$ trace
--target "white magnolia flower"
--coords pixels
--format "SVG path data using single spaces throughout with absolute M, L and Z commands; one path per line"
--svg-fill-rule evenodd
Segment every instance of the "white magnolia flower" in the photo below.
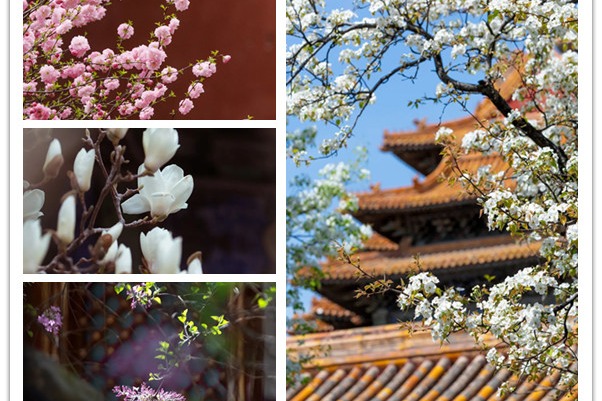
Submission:
M 171 232 L 159 227 L 155 227 L 145 235 L 143 232 L 140 236 L 140 246 L 150 272 L 154 273 L 171 274 L 180 272 L 180 265 L 182 249 L 182 237 L 173 238 Z
M 128 128 L 111 128 L 109 129 L 108 129 L 106 134 L 109 139 L 110 140 L 115 144 L 117 144 L 120 140 L 124 138 L 128 130 Z
M 95 158 L 94 148 L 86 152 L 83 148 L 78 152 L 74 161 L 74 172 L 77 182 L 80 191 L 85 192 L 90 189 L 91 178 L 93 170 Z
M 188 206 L 186 202 L 192 193 L 193 187 L 193 180 L 190 175 L 184 176 L 183 170 L 176 165 L 170 165 L 161 170 L 157 170 L 153 176 L 143 176 L 138 179 L 138 186 L 141 187 L 139 193 L 122 203 L 122 209 L 125 214 L 140 214 L 150 211 L 152 217 L 156 217 L 163 221 L 169 214 L 174 213 Z M 145 166 L 141 165 L 138 170 L 139 174 L 145 171 Z
M 63 158 L 62 154 L 61 145 L 58 139 L 53 139 L 50 144 L 47 153 L 44 165 L 43 166 L 43 171 L 46 177 L 53 178 L 57 176 L 60 168 L 63 163 Z
M 26 220 L 23 225 L 23 263 L 24 273 L 36 273 L 47 252 L 51 237 L 50 233 L 42 234 L 42 228 L 39 220 Z
M 167 128 L 149 128 L 144 131 L 143 136 L 143 146 L 145 154 L 144 166 L 149 170 L 154 172 L 160 168 L 172 158 L 179 147 L 178 139 L 178 134 L 175 129 Z
M 118 249 L 117 254 L 115 261 L 115 274 L 128 274 L 132 273 L 132 260 L 131 251 L 128 247 L 123 244 L 120 244 Z
M 40 211 L 44 203 L 45 199 L 45 194 L 42 190 L 37 189 L 29 190 L 23 193 L 23 220 L 33 220 L 38 218 L 44 214 Z
M 76 202 L 75 195 L 71 194 L 66 198 L 63 201 L 59 210 L 57 226 L 57 235 L 65 245 L 73 241 L 74 237 L 76 220 Z

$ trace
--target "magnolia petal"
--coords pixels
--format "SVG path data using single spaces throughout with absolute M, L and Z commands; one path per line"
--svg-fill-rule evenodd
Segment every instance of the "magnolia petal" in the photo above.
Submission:
M 34 189 L 24 192 L 23 197 L 23 217 L 24 221 L 36 219 L 44 214 L 39 211 L 43 206 L 45 199 L 45 194 L 42 190 Z
M 175 197 L 170 193 L 153 193 L 150 198 L 151 216 L 156 217 L 166 217 L 171 211 L 171 207 L 174 202 Z
M 194 185 L 192 176 L 188 175 L 182 179 L 170 190 L 174 197 L 173 205 L 170 211 L 171 214 L 187 207 L 186 201 L 188 200 L 192 193 Z
M 140 194 L 136 194 L 121 204 L 123 213 L 130 214 L 139 214 L 151 211 L 151 207 L 147 198 Z

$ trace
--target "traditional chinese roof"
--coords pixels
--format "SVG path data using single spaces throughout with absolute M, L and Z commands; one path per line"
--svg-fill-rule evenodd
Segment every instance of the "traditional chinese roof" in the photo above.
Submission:
M 379 213 L 383 211 L 411 211 L 436 207 L 452 204 L 462 203 L 475 204 L 477 195 L 467 192 L 460 182 L 456 181 L 451 185 L 445 178 L 452 174 L 451 167 L 444 161 L 420 183 L 416 178 L 412 186 L 386 190 L 375 189 L 370 192 L 357 194 L 359 201 L 359 208 L 355 215 L 361 220 L 362 215 L 372 213 Z M 458 161 L 458 168 L 469 173 L 476 173 L 479 169 L 490 164 L 492 172 L 498 172 L 508 168 L 507 164 L 497 155 L 468 154 L 461 157 Z M 512 186 L 512 182 L 508 181 L 508 187 Z
M 388 277 L 401 276 L 412 272 L 429 271 L 436 273 L 441 270 L 456 270 L 492 264 L 507 262 L 516 264 L 523 260 L 533 261 L 537 260 L 540 243 L 516 243 L 512 242 L 497 245 L 429 253 L 420 255 L 418 259 L 411 255 L 401 256 L 397 253 L 366 252 L 355 255 L 359 259 L 362 270 L 367 273 L 379 277 L 384 275 Z M 324 281 L 335 280 L 355 280 L 359 274 L 357 268 L 349 264 L 333 261 L 323 265 Z
M 439 164 L 441 160 L 440 152 L 443 148 L 435 142 L 436 132 L 443 126 L 452 129 L 459 144 L 465 134 L 487 124 L 490 120 L 502 118 L 499 112 L 489 99 L 484 99 L 477 106 L 474 112 L 469 116 L 448 121 L 427 124 L 426 119 L 413 121 L 416 127 L 414 131 L 391 131 L 385 130 L 383 143 L 380 148 L 384 151 L 391 151 L 402 160 L 424 175 L 430 174 Z M 519 108 L 522 102 L 512 99 L 512 95 L 522 82 L 521 77 L 515 68 L 510 68 L 504 75 L 504 79 L 495 84 L 500 94 L 509 104 L 513 108 Z M 512 63 L 521 63 L 522 54 Z
M 372 236 L 362 244 L 362 249 L 365 251 L 394 251 L 399 249 L 399 245 L 385 237 L 375 232 L 374 232 Z
M 291 387 L 287 392 L 287 401 L 380 400 L 385 401 L 408 400 L 424 401 L 439 400 L 490 400 L 494 401 L 543 400 L 574 400 L 577 396 L 577 386 L 570 389 L 558 387 L 558 375 L 545 376 L 535 381 L 520 380 L 504 369 L 496 371 L 486 360 L 481 350 L 467 334 L 457 332 L 451 336 L 449 343 L 442 344 L 434 343 L 428 331 L 417 332 L 411 335 L 397 325 L 345 330 L 329 333 L 321 333 L 289 338 L 286 343 L 291 357 L 316 350 L 316 356 L 305 365 L 306 383 Z M 516 390 L 507 396 L 500 396 L 496 394 L 501 383 L 509 380 L 516 386 Z M 486 346 L 493 346 L 492 338 L 482 340 Z M 326 348 L 330 351 L 325 354 L 321 351 Z

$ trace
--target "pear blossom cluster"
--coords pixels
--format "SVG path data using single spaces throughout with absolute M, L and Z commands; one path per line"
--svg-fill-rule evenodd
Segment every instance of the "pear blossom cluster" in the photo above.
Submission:
M 498 283 L 465 290 L 439 287 L 437 278 L 429 273 L 421 273 L 410 278 L 401 288 L 398 301 L 400 308 L 413 310 L 416 317 L 430 327 L 436 340 L 443 341 L 453 332 L 464 329 L 478 341 L 486 335 L 494 335 L 504 347 L 488 350 L 487 358 L 494 366 L 507 368 L 520 377 L 535 378 L 542 374 L 559 373 L 561 385 L 573 385 L 577 379 L 578 295 L 578 93 L 578 6 L 574 1 L 556 0 L 542 2 L 497 0 L 428 1 L 360 0 L 356 7 L 342 10 L 328 7 L 325 1 L 287 0 L 287 114 L 302 123 L 325 122 L 337 131 L 314 150 L 310 145 L 317 135 L 298 131 L 288 149 L 288 156 L 300 166 L 319 157 L 334 155 L 347 144 L 358 119 L 366 107 L 378 107 L 377 94 L 383 85 L 396 85 L 406 91 L 420 69 L 433 71 L 440 83 L 426 99 L 417 99 L 416 103 L 428 100 L 443 104 L 458 103 L 467 109 L 468 96 L 477 96 L 491 104 L 496 112 L 475 122 L 480 128 L 465 135 L 442 126 L 436 139 L 445 149 L 444 155 L 456 176 L 468 191 L 477 195 L 490 229 L 509 232 L 520 240 L 540 247 L 541 263 L 524 269 Z M 474 175 L 452 166 L 467 153 L 498 154 L 508 166 L 500 172 L 484 165 Z M 500 91 L 501 84 L 513 74 L 518 77 L 517 87 L 509 93 Z M 287 217 L 294 221 L 299 213 L 293 212 Z
M 189 6 L 189 1 L 167 0 L 161 5 L 163 20 L 158 22 L 147 43 L 125 47 L 136 32 L 132 22 L 125 22 L 116 27 L 116 49 L 107 48 L 96 50 L 85 35 L 84 27 L 93 23 L 99 23 L 105 17 L 110 0 L 82 0 L 74 1 L 52 0 L 23 0 L 23 119 L 102 119 L 129 118 L 149 119 L 153 117 L 155 103 L 176 95 L 169 91 L 169 85 L 184 75 L 186 70 L 192 69 L 193 77 L 189 89 L 180 102 L 179 112 L 185 116 L 194 106 L 193 100 L 204 92 L 203 82 L 217 72 L 217 59 L 227 64 L 231 57 L 214 50 L 207 59 L 178 68 L 166 65 L 167 49 L 180 25 L 180 21 L 175 14 L 168 11 L 185 12 Z
M 87 129 L 83 140 L 84 146 L 77 154 L 73 162 L 73 169 L 67 172 L 72 189 L 63 196 L 59 207 L 56 228 L 43 230 L 40 219 L 45 200 L 45 193 L 41 188 L 56 179 L 61 179 L 61 169 L 64 163 L 60 141 L 55 138 L 50 142 L 43 167 L 43 179 L 37 183 L 24 182 L 23 207 L 23 264 L 25 273 L 132 273 L 134 267 L 131 248 L 117 241 L 123 230 L 136 227 L 154 226 L 163 221 L 170 215 L 188 207 L 187 202 L 195 186 L 191 175 L 185 175 L 180 167 L 174 164 L 162 167 L 172 159 L 180 145 L 176 129 L 158 128 L 144 130 L 142 140 L 145 158 L 135 174 L 124 169 L 128 162 L 124 157 L 126 147 L 120 143 L 127 133 L 127 129 L 100 129 L 95 139 Z M 140 246 L 143 257 L 140 268 L 143 272 L 156 273 L 202 273 L 201 253 L 197 252 L 190 256 L 187 270 L 181 270 L 182 248 L 182 237 L 173 237 L 171 232 L 160 227 L 154 227 L 149 231 L 140 233 Z M 111 227 L 97 227 L 97 218 L 104 202 L 112 204 L 116 221 Z M 91 188 L 92 176 L 95 168 L 104 176 L 105 181 L 96 200 L 91 204 L 85 195 Z M 111 142 L 110 166 L 105 164 L 101 147 L 103 141 Z M 85 248 L 81 244 L 94 242 L 87 257 L 74 258 Z M 146 215 L 132 221 L 126 220 L 125 215 Z M 55 245 L 57 254 L 49 254 L 51 240 Z M 137 181 L 138 186 L 132 189 L 129 184 Z

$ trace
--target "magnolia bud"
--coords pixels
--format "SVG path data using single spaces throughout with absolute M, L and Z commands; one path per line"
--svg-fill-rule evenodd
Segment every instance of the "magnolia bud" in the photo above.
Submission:
M 85 192 L 89 190 L 91 182 L 91 178 L 93 170 L 95 158 L 94 150 L 93 149 L 86 151 L 82 148 L 76 156 L 74 163 L 74 172 L 78 187 L 81 192 Z
M 128 247 L 120 243 L 115 262 L 115 274 L 132 274 L 132 260 L 131 251 Z
M 71 194 L 64 199 L 59 210 L 57 228 L 57 235 L 63 244 L 68 244 L 73 241 L 74 237 L 76 220 L 76 202 L 75 195 Z
M 122 139 L 123 139 L 126 134 L 128 130 L 128 128 L 112 128 L 108 129 L 106 134 L 109 139 L 115 146 Z
M 167 128 L 151 128 L 144 130 L 143 137 L 143 146 L 145 154 L 144 166 L 151 172 L 155 172 L 172 158 L 179 147 L 178 139 L 178 134 L 175 129 Z
M 63 159 L 60 142 L 56 139 L 53 139 L 50 144 L 47 153 L 44 165 L 43 166 L 43 170 L 45 177 L 50 178 L 54 178 L 57 176 L 60 169 L 63 163 Z

